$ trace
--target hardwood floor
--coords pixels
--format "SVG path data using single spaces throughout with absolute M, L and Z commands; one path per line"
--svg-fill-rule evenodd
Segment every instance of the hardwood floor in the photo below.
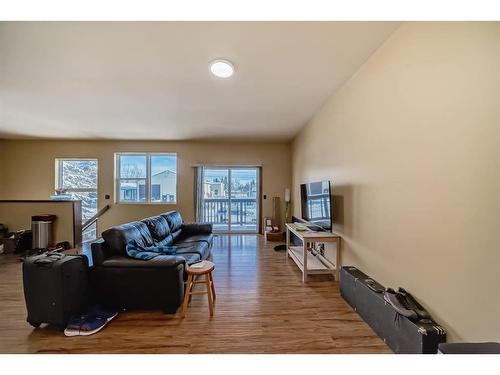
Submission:
M 14 256 L 0 255 L 0 353 L 391 353 L 390 349 L 384 344 L 340 296 L 338 285 L 331 276 L 311 276 L 308 284 L 302 284 L 300 272 L 290 259 L 285 259 L 285 252 L 274 252 L 272 242 L 265 246 L 261 235 L 222 235 L 214 239 L 213 260 L 216 265 L 214 279 L 217 295 L 214 318 L 209 318 L 206 296 L 194 296 L 186 319 L 180 319 L 180 311 L 175 315 L 166 315 L 160 312 L 123 312 L 102 331 L 92 336 L 84 337 L 68 337 L 46 325 L 36 330 L 27 324 L 22 287 L 21 264 Z

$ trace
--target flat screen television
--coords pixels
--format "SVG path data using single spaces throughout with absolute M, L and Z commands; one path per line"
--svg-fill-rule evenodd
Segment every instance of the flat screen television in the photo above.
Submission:
M 325 230 L 331 230 L 332 226 L 332 215 L 331 190 L 330 181 L 319 181 L 321 182 L 316 182 L 301 184 L 301 195 L 302 219 L 314 225 L 309 227 L 314 230 L 316 225 L 316 229 L 321 228 Z

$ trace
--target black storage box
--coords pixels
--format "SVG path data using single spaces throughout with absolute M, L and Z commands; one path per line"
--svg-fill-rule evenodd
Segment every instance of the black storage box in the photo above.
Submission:
M 384 290 L 385 288 L 358 269 L 350 266 L 343 266 L 340 272 L 340 290 L 342 296 L 377 334 L 395 353 L 416 354 L 432 354 L 437 353 L 439 343 L 446 342 L 446 331 L 434 321 L 428 323 L 414 322 L 405 317 L 398 314 L 383 298 L 383 293 L 378 293 L 374 290 Z
M 26 305 L 28 315 L 27 320 L 32 326 L 37 327 L 42 323 L 48 323 L 54 325 L 61 330 L 65 328 L 71 315 L 80 313 L 84 308 L 88 299 L 88 260 L 86 256 L 80 255 L 66 255 L 58 253 L 46 253 L 41 255 L 27 257 L 23 263 L 23 282 Z

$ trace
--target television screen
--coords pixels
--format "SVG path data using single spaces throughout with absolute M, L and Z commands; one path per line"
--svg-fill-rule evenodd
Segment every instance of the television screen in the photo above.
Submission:
M 301 185 L 302 218 L 307 221 L 315 225 L 325 229 L 332 229 L 332 213 L 330 181 L 322 181 L 320 182 L 316 182 L 304 184 Z

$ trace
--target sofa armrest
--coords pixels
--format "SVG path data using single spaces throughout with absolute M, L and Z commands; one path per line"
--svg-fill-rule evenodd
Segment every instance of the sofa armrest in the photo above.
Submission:
M 210 223 L 183 223 L 181 229 L 182 227 L 182 232 L 185 232 L 185 234 L 211 234 L 213 230 L 213 225 Z
M 106 258 L 105 249 L 106 251 L 106 245 L 105 241 L 101 238 L 100 238 L 95 241 L 91 243 L 92 263 L 95 267 L 101 265 Z

